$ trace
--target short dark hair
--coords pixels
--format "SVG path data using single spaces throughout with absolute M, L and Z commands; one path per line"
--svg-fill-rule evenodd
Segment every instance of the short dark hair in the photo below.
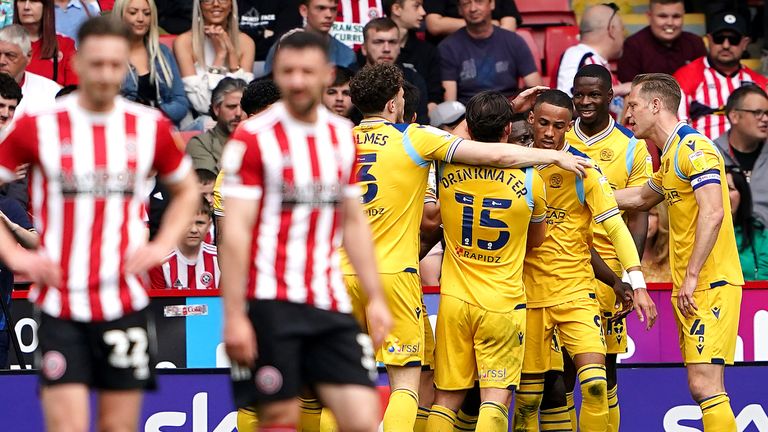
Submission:
M 527 122 L 529 116 L 529 112 L 527 110 L 526 112 L 522 112 L 520 113 L 514 112 L 510 121 L 510 123 L 514 123 L 520 121 L 525 121 Z
M 275 55 L 275 59 L 278 53 L 284 49 L 294 49 L 298 50 L 309 49 L 318 49 L 323 53 L 326 59 L 329 59 L 329 44 L 324 38 L 317 34 L 299 29 L 288 33 L 279 40 Z
M 351 69 L 341 66 L 335 66 L 335 71 L 334 82 L 330 85 L 333 87 L 341 86 L 350 82 L 350 81 L 354 75 L 354 73 Z
M 197 214 L 202 214 L 206 215 L 211 219 L 213 219 L 214 214 L 214 210 L 212 205 L 211 204 L 205 197 L 201 197 L 201 199 L 199 205 Z
M 546 103 L 547 104 L 563 108 L 568 109 L 572 117 L 574 110 L 572 99 L 568 95 L 560 90 L 552 89 L 548 89 L 539 94 L 536 99 L 534 105 L 534 110 L 542 104 Z
M 127 41 L 130 41 L 130 31 L 126 25 L 121 21 L 117 21 L 108 16 L 95 16 L 85 21 L 80 27 L 77 33 L 77 39 L 81 47 L 87 38 L 102 36 L 112 36 L 121 38 Z
M 420 98 L 421 97 L 419 89 L 414 85 L 408 81 L 404 81 L 403 85 L 404 95 L 404 122 L 409 123 L 411 122 L 418 109 Z
M 650 0 L 649 3 L 649 7 L 654 5 L 655 4 L 665 5 L 683 3 L 684 5 L 684 0 Z
M 582 77 L 595 78 L 600 81 L 601 87 L 611 89 L 612 87 L 612 78 L 609 70 L 603 66 L 598 64 L 590 64 L 584 66 L 579 69 L 574 77 L 574 83 L 573 81 L 574 88 L 577 79 Z
M 243 93 L 240 104 L 244 112 L 249 116 L 257 113 L 265 109 L 276 102 L 280 99 L 280 93 L 279 89 L 272 79 L 257 79 L 248 84 Z
M 381 17 L 370 20 L 364 27 L 363 30 L 363 37 L 364 41 L 367 41 L 369 36 L 369 30 L 373 29 L 378 32 L 387 31 L 398 28 L 395 22 L 391 18 L 385 17 Z
M 467 104 L 466 109 L 466 117 L 468 130 L 471 136 L 475 140 L 485 142 L 498 142 L 504 133 L 504 129 L 509 125 L 512 119 L 513 113 L 512 109 L 508 100 L 502 93 L 495 91 L 484 91 L 472 97 Z
M 632 87 L 640 86 L 640 94 L 645 97 L 658 98 L 662 101 L 665 107 L 669 112 L 676 113 L 680 104 L 681 98 L 681 90 L 679 85 L 675 78 L 670 75 L 662 73 L 649 73 L 645 74 L 640 74 L 635 77 L 632 82 Z
M 407 0 L 383 0 L 382 4 L 383 10 L 386 16 L 391 17 L 392 15 L 392 9 L 395 4 L 398 4 L 402 6 L 405 2 Z
M 304 5 L 308 7 L 312 0 L 301 0 L 299 3 Z M 335 1 L 333 2 L 338 4 L 338 0 L 333 0 Z
M 768 95 L 762 88 L 755 84 L 750 83 L 741 86 L 733 91 L 728 98 L 725 107 L 726 115 L 728 115 L 735 109 L 739 107 L 744 98 L 751 94 L 761 95 L 764 98 L 768 99 Z
M 197 168 L 195 171 L 199 182 L 205 184 L 211 183 L 216 181 L 217 175 L 213 172 L 208 169 L 201 168 Z
M 395 97 L 403 86 L 404 81 L 402 71 L 396 65 L 390 64 L 376 64 L 372 65 L 367 65 L 353 77 L 350 83 L 350 93 L 353 104 L 365 115 L 375 114 L 383 111 L 387 102 Z
M 21 101 L 22 97 L 22 93 L 21 88 L 15 80 L 11 76 L 6 73 L 0 73 L 0 97 L 10 100 L 16 99 L 17 103 Z

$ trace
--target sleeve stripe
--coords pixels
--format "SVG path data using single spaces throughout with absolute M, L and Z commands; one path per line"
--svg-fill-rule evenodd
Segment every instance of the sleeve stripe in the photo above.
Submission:
M 407 130 L 402 137 L 402 143 L 405 150 L 407 154 L 416 165 L 421 166 L 425 166 L 429 164 L 429 162 L 422 158 L 418 151 L 414 147 L 409 136 L 408 137 Z
M 244 199 L 256 200 L 260 199 L 262 195 L 262 188 L 259 186 L 233 185 L 222 185 L 221 190 L 222 196 L 229 197 L 239 198 Z
M 615 207 L 594 217 L 594 221 L 597 223 L 601 223 L 612 216 L 619 215 L 620 213 L 619 208 Z
M 161 177 L 164 182 L 172 184 L 178 183 L 190 172 L 192 168 L 192 164 L 191 160 L 188 156 L 184 156 L 176 169 L 169 173 Z
M 695 183 L 691 181 L 692 188 L 694 191 L 701 187 L 702 187 L 708 184 L 721 184 L 720 178 L 718 175 L 715 179 L 715 177 L 708 178 L 700 177 Z
M 652 190 L 660 195 L 663 195 L 663 190 L 655 184 L 655 182 L 651 179 L 649 179 L 647 183 Z
M 720 173 L 718 169 L 709 169 L 709 170 L 699 173 L 692 175 L 691 175 L 690 179 L 692 184 L 696 178 L 697 179 L 703 176 L 711 175 L 715 175 L 719 178 Z
M 454 155 L 459 145 L 463 140 L 462 138 L 457 138 L 457 139 L 453 141 L 449 147 L 448 151 L 446 154 L 445 161 L 449 163 L 451 163 L 453 160 Z
M 539 223 L 543 222 L 546 218 L 546 213 L 543 214 L 539 216 L 532 216 L 530 222 L 533 223 Z
M 425 197 L 424 202 L 424 204 L 433 203 L 437 203 L 437 202 L 436 198 L 432 197 Z

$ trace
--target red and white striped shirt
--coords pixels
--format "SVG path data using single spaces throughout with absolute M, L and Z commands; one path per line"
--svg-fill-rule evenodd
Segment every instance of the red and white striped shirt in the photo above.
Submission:
M 126 256 L 144 243 L 145 229 L 141 214 L 143 201 L 148 194 L 146 178 L 155 170 L 164 180 L 172 183 L 180 181 L 191 170 L 191 162 L 180 149 L 183 144 L 170 122 L 157 110 L 116 98 L 114 109 L 108 113 L 92 113 L 80 108 L 76 94 L 59 99 L 52 107 L 24 115 L 12 125 L 0 146 L 0 181 L 13 181 L 15 167 L 23 163 L 31 163 L 33 167 L 30 177 L 31 205 L 37 230 L 41 235 L 42 251 L 61 266 L 62 284 L 57 287 L 49 286 L 33 287 L 30 297 L 44 312 L 55 317 L 84 322 L 113 320 L 147 306 L 148 299 L 142 279 L 138 275 L 126 274 L 123 269 Z
M 363 44 L 363 36 L 362 29 L 370 20 L 384 16 L 383 11 L 382 0 L 339 0 L 338 7 L 337 18 L 332 27 L 330 34 L 337 39 L 351 48 L 355 49 Z
M 724 113 L 724 107 L 730 94 L 737 88 L 749 83 L 757 84 L 765 91 L 768 79 L 756 72 L 744 66 L 729 76 L 723 75 L 712 67 L 706 57 L 702 57 L 680 68 L 674 75 L 682 90 L 682 98 L 678 113 L 681 121 L 687 121 L 696 129 L 712 140 L 716 139 L 727 131 L 730 127 L 727 117 Z
M 216 246 L 203 242 L 196 258 L 192 261 L 186 257 L 177 249 L 170 254 L 162 265 L 149 271 L 152 289 L 218 289 L 220 274 L 219 270 Z
M 360 191 L 353 179 L 356 153 L 350 122 L 319 106 L 317 121 L 312 125 L 293 119 L 282 103 L 276 103 L 267 111 L 241 123 L 226 146 L 221 161 L 225 176 L 221 190 L 223 197 L 257 200 L 258 212 L 251 237 L 250 267 L 246 297 L 259 300 L 278 300 L 311 305 L 320 309 L 350 313 L 351 305 L 342 277 L 338 252 L 341 242 L 341 208 L 344 197 L 360 197 Z

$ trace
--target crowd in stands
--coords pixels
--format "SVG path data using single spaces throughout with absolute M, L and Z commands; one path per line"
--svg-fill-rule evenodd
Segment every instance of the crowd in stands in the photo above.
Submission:
M 214 187 L 220 174 L 222 147 L 240 122 L 275 102 L 280 96 L 269 75 L 276 46 L 284 35 L 298 30 L 316 33 L 325 37 L 337 73 L 323 94 L 323 102 L 330 111 L 358 123 L 362 117 L 351 101 L 349 83 L 355 72 L 369 64 L 394 64 L 404 72 L 415 121 L 450 131 L 463 120 L 467 100 L 483 90 L 496 90 L 511 98 L 524 88 L 549 83 L 570 95 L 575 73 L 585 64 L 600 64 L 613 71 L 613 114 L 620 123 L 623 118 L 623 100 L 635 75 L 652 72 L 674 74 L 684 91 L 679 116 L 714 141 L 726 159 L 732 207 L 745 278 L 768 279 L 768 98 L 765 65 L 748 68 L 742 61 L 759 32 L 763 15 L 742 5 L 728 10 L 718 1 L 706 2 L 706 33 L 696 34 L 685 30 L 686 2 L 679 0 L 626 1 L 611 3 L 573 0 L 565 13 L 578 18 L 578 26 L 569 28 L 579 36 L 552 57 L 543 58 L 541 42 L 523 37 L 542 28 L 526 24 L 525 12 L 531 8 L 530 0 L 376 0 L 365 2 L 326 0 L 124 0 L 16 0 L 0 13 L 0 128 L 28 110 L 50 106 L 56 97 L 74 91 L 79 80 L 70 60 L 77 50 L 76 29 L 89 16 L 106 13 L 128 25 L 132 35 L 129 73 L 120 87 L 125 98 L 160 109 L 184 134 L 187 152 L 192 158 L 206 196 L 190 234 L 174 253 L 177 263 L 157 270 L 152 286 L 214 288 L 219 274 L 209 266 L 215 253 L 217 219 L 224 217 L 224 206 Z M 651 211 L 643 265 L 649 281 L 670 281 L 667 210 L 662 204 Z M 26 169 L 20 166 L 17 182 L 1 186 L 1 196 L 28 207 Z M 149 198 L 147 212 L 151 236 L 170 197 L 159 185 Z M 425 285 L 439 285 L 440 243 L 425 258 L 421 274 Z M 514 121 L 509 141 L 527 145 L 532 140 L 526 116 L 519 115 Z M 638 7 L 646 13 L 648 25 L 630 35 L 622 19 Z M 176 275 L 182 262 L 192 265 L 199 260 L 196 281 Z M 25 227 L 27 220 L 13 221 L 8 214 L 2 221 Z M 659 154 L 654 145 L 647 145 L 657 165 Z

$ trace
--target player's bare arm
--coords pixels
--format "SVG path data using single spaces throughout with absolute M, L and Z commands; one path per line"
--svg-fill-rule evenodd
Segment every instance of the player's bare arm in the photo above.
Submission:
M 125 266 L 126 272 L 131 273 L 142 273 L 160 264 L 167 255 L 184 235 L 192 222 L 196 208 L 199 202 L 200 193 L 194 173 L 190 170 L 180 181 L 166 184 L 169 191 L 174 198 L 169 205 L 164 215 L 158 232 L 154 240 L 135 251 L 128 259 Z
M 366 309 L 366 316 L 368 320 L 368 328 L 375 348 L 380 347 L 392 326 L 392 319 L 384 295 L 378 273 L 371 232 L 363 209 L 358 199 L 350 197 L 344 199 L 343 210 L 344 214 L 343 231 L 343 246 L 356 273 L 365 291 L 368 301 Z
M 647 236 L 648 224 L 648 211 L 629 211 L 625 213 L 627 220 L 627 226 L 633 238 L 640 259 L 642 260 Z
M 530 223 L 528 228 L 527 237 L 526 250 L 530 250 L 534 248 L 538 247 L 542 244 L 546 237 L 547 233 L 547 226 L 545 221 L 537 223 Z
M 40 285 L 47 285 L 58 286 L 60 282 L 60 271 L 59 266 L 46 257 L 19 247 L 17 245 L 17 240 L 9 230 L 6 224 L 0 222 L 0 259 L 15 273 L 26 275 L 34 283 Z
M 633 310 L 633 298 L 632 287 L 630 284 L 623 281 L 616 275 L 593 248 L 591 248 L 591 263 L 596 279 L 611 287 L 616 295 L 616 307 L 621 307 L 620 311 L 615 314 L 613 319 L 620 320 Z
M 617 190 L 614 193 L 619 209 L 633 211 L 647 211 L 661 202 L 664 198 L 662 194 L 655 192 L 647 183 L 642 186 L 633 187 Z
M 40 236 L 34 229 L 28 230 L 11 221 L 4 213 L 0 212 L 0 218 L 20 245 L 27 249 L 35 249 L 39 246 Z
M 504 168 L 520 168 L 543 164 L 554 164 L 563 169 L 573 172 L 582 178 L 586 176 L 586 171 L 594 165 L 586 159 L 561 151 L 517 146 L 504 143 L 487 143 L 469 140 L 464 140 L 459 145 L 453 157 L 453 161 L 473 165 L 486 165 Z
M 253 365 L 257 355 L 256 335 L 247 316 L 246 307 L 246 284 L 249 262 L 249 253 L 251 246 L 251 236 L 242 234 L 251 232 L 257 216 L 257 201 L 229 196 L 227 200 L 227 215 L 224 221 L 224 227 L 219 245 L 219 254 L 227 258 L 220 261 L 221 272 L 220 287 L 224 309 L 224 322 L 223 337 L 227 354 L 232 361 L 245 366 Z
M 439 201 L 435 202 L 431 202 L 425 203 L 420 226 L 420 230 L 423 232 L 432 232 L 438 228 L 442 222 L 440 214 L 440 208 Z
M 724 216 L 722 193 L 719 184 L 708 184 L 694 190 L 694 196 L 697 202 L 699 209 L 696 226 L 694 245 L 683 282 L 678 293 L 677 304 L 682 314 L 687 317 L 694 316 L 698 308 L 693 298 L 694 292 L 698 283 L 698 276 L 717 239 Z

